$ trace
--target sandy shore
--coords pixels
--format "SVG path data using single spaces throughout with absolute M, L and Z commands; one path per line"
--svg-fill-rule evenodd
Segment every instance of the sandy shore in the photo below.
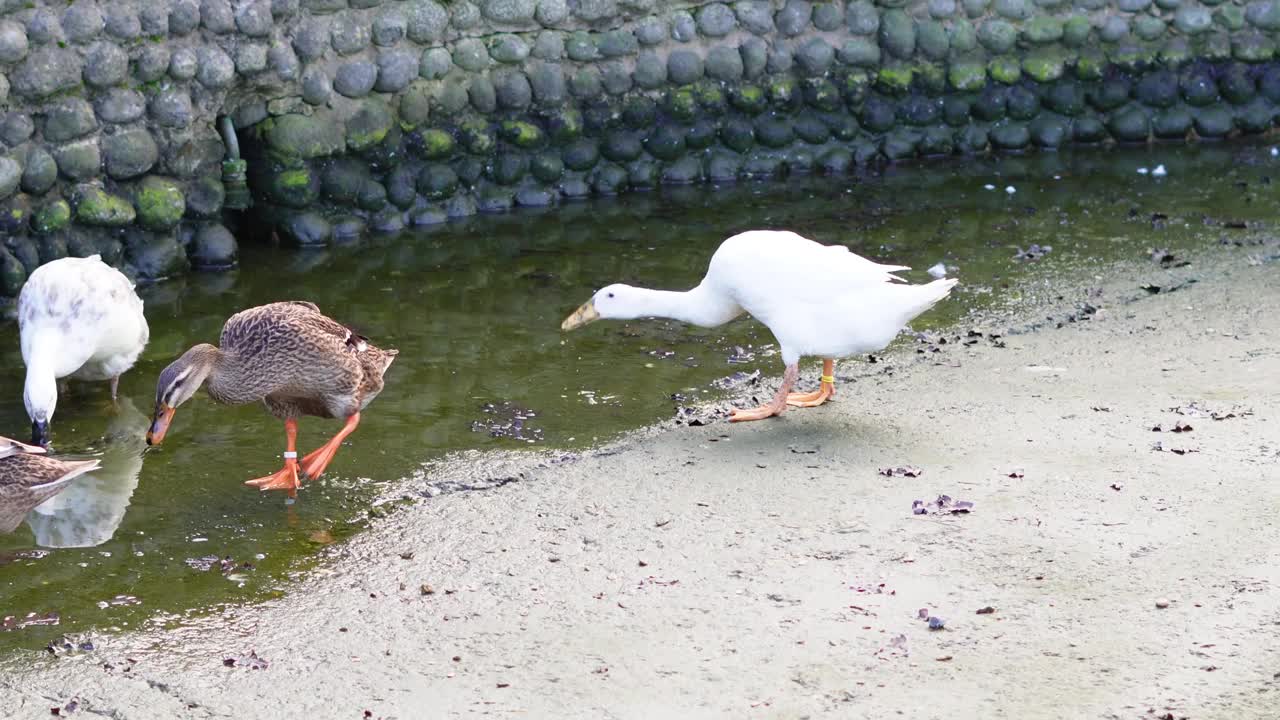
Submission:
M 839 368 L 838 402 L 765 423 L 656 429 L 580 458 L 470 456 L 433 466 L 419 484 L 511 479 L 486 490 L 446 494 L 403 508 L 351 542 L 283 599 L 161 629 L 97 638 L 98 650 L 73 656 L 10 658 L 0 678 L 0 704 L 6 716 L 44 718 L 74 699 L 78 710 L 120 718 L 192 717 L 867 718 L 1275 718 L 1280 700 L 1280 364 L 1280 281 L 1276 264 L 1251 265 L 1244 250 L 1220 249 L 1175 272 L 1137 263 L 1076 284 L 1036 287 L 1037 304 L 982 323 L 983 336 L 931 347 L 906 339 L 879 363 L 849 362 Z M 975 503 L 971 514 L 913 514 L 912 503 L 944 494 Z M 269 662 L 263 671 L 223 662 L 251 652 Z M 1200 282 L 1149 296 L 1140 283 L 1171 285 L 1188 276 Z M 920 467 L 919 477 L 885 476 L 880 468 Z M 946 623 L 935 631 L 917 615 L 921 608 Z M 1037 330 L 1005 335 L 1032 319 Z M 1236 414 L 1217 421 L 1200 411 Z

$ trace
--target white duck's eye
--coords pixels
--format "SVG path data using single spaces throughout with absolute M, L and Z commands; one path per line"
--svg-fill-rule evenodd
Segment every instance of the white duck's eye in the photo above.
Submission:
M 608 298 L 614 298 L 615 296 L 613 292 L 610 292 L 606 294 Z

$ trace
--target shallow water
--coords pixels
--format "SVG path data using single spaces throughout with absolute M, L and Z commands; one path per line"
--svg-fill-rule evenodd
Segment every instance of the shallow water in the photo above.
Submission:
M 142 290 L 153 336 L 141 362 L 121 380 L 121 401 L 113 408 L 104 385 L 74 385 L 61 397 L 51 430 L 57 453 L 103 457 L 104 468 L 52 501 L 10 536 L 0 536 L 0 617 L 57 611 L 62 623 L 0 633 L 0 649 L 38 649 L 62 633 L 135 625 L 158 611 L 180 613 L 269 596 L 323 546 L 360 529 L 371 497 L 428 460 L 461 448 L 582 447 L 671 415 L 673 393 L 714 398 L 713 381 L 741 371 L 781 372 L 768 333 L 748 319 L 707 330 L 666 322 L 600 323 L 564 336 L 558 323 L 599 286 L 616 281 L 673 289 L 696 285 L 716 244 L 734 232 L 755 228 L 789 228 L 826 243 L 842 243 L 875 260 L 912 265 L 911 282 L 930 280 L 924 269 L 943 260 L 963 282 L 954 295 L 914 324 L 917 329 L 955 321 L 975 306 L 1014 298 L 1034 275 L 1143 255 L 1149 247 L 1181 248 L 1212 243 L 1232 233 L 1220 220 L 1270 222 L 1280 204 L 1267 176 L 1280 168 L 1265 146 L 1218 145 L 1087 151 L 899 166 L 875 177 L 807 178 L 710 190 L 689 188 L 472 220 L 349 247 L 311 253 L 246 246 L 240 272 L 195 276 Z M 159 371 L 192 343 L 216 341 L 223 319 L 243 307 L 281 299 L 308 299 L 385 347 L 400 349 L 384 390 L 322 480 L 304 487 L 298 502 L 286 508 L 280 493 L 260 493 L 241 483 L 279 468 L 283 427 L 257 406 L 223 407 L 200 395 L 179 410 L 164 445 L 145 451 L 142 441 Z M 29 424 L 21 403 L 23 373 L 14 323 L 0 324 L 0 433 L 23 438 Z M 337 421 L 302 420 L 299 450 L 310 450 L 338 429 Z M 1033 243 L 1053 249 L 1036 263 L 1013 258 Z M 1160 163 L 1169 170 L 1163 179 L 1134 172 Z M 801 376 L 812 382 L 817 362 L 808 361 Z M 232 558 L 227 573 L 211 558 Z

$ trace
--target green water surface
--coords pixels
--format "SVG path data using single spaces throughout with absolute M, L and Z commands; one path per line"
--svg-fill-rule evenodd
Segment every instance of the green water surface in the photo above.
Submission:
M 61 510 L 0 537 L 0 617 L 57 611 L 61 624 L 0 631 L 0 651 L 42 648 L 61 633 L 134 627 L 159 611 L 180 614 L 271 595 L 326 544 L 358 531 L 373 496 L 434 457 L 464 448 L 583 447 L 671 415 L 674 393 L 713 398 L 711 382 L 739 371 L 781 372 L 768 332 L 746 319 L 712 330 L 667 322 L 599 323 L 565 336 L 559 322 L 599 287 L 615 280 L 673 290 L 696 285 L 714 248 L 727 236 L 746 229 L 790 229 L 825 243 L 842 243 L 874 260 L 911 265 L 910 281 L 928 281 L 925 269 L 943 260 L 963 282 L 954 295 L 916 323 L 916 328 L 955 322 L 971 309 L 1015 295 L 1037 274 L 1141 256 L 1149 246 L 1181 248 L 1218 242 L 1224 219 L 1269 223 L 1280 207 L 1268 176 L 1280 170 L 1266 145 L 1211 145 L 1074 152 L 903 165 L 873 176 L 798 179 L 718 188 L 684 188 L 468 220 L 348 247 L 306 252 L 250 245 L 243 248 L 238 272 L 200 275 L 141 289 L 153 338 L 137 366 L 122 378 L 120 403 L 112 407 L 105 385 L 75 384 L 60 397 L 51 432 L 57 453 L 103 457 L 104 469 L 63 495 Z M 400 349 L 383 391 L 321 481 L 305 486 L 297 503 L 287 508 L 280 493 L 261 493 L 242 482 L 279 469 L 284 429 L 259 406 L 225 407 L 201 395 L 179 410 L 164 445 L 146 450 L 142 441 L 160 370 L 193 343 L 216 342 L 224 319 L 241 308 L 282 299 L 308 299 L 382 346 Z M 27 431 L 16 323 L 0 323 L 0 433 L 24 439 Z M 338 429 L 337 421 L 302 420 L 299 449 L 310 450 Z M 483 425 L 510 423 L 515 408 L 525 418 L 518 432 L 494 437 Z M 1031 244 L 1052 245 L 1052 252 L 1033 264 L 1013 258 Z M 211 556 L 232 558 L 236 570 L 205 569 Z M 1162 163 L 1170 173 L 1161 179 L 1135 172 Z M 756 355 L 750 362 L 730 363 L 739 347 Z M 816 361 L 807 362 L 802 377 L 816 375 Z

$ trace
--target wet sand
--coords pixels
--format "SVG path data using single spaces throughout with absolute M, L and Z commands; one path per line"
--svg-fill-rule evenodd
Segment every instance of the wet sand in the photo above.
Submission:
M 1275 262 L 1254 264 L 1269 248 L 1211 249 L 1178 270 L 1141 262 L 1028 288 L 1021 306 L 951 332 L 945 345 L 903 338 L 874 365 L 861 360 L 838 364 L 837 402 L 759 423 L 654 428 L 587 455 L 466 455 L 431 466 L 402 490 L 417 498 L 350 542 L 282 599 L 124 634 L 97 636 L 92 653 L 11 657 L 0 668 L 0 705 L 9 717 L 43 717 L 74 699 L 78 710 L 120 718 L 205 717 L 850 718 L 1273 718 L 1280 698 L 1280 429 L 1280 279 Z M 971 514 L 913 514 L 912 503 L 944 495 L 975 503 Z M 488 488 L 426 498 L 423 489 L 453 485 Z M 880 469 L 910 465 L 919 477 L 885 476 Z M 935 631 L 917 615 L 921 608 L 946 623 Z M 1148 294 L 1139 285 L 1179 286 L 1175 292 Z M 809 361 L 801 376 L 811 386 L 818 364 Z M 262 670 L 245 661 L 251 650 L 268 663 Z M 771 392 L 777 377 L 761 381 L 760 398 Z

